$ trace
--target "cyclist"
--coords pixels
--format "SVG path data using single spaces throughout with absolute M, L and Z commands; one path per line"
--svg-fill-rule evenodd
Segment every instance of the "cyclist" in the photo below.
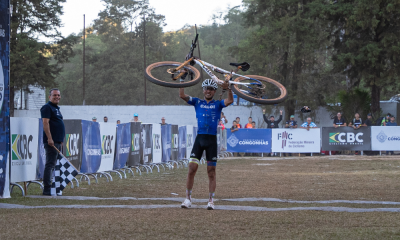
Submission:
M 214 206 L 213 199 L 215 195 L 216 181 L 217 146 L 217 140 L 216 136 L 217 132 L 217 128 L 220 118 L 222 109 L 233 103 L 233 93 L 229 87 L 229 83 L 226 80 L 221 86 L 223 89 L 228 90 L 228 98 L 221 101 L 219 100 L 213 100 L 214 95 L 218 87 L 215 81 L 211 79 L 205 79 L 202 84 L 204 99 L 201 99 L 189 96 L 184 93 L 184 88 L 180 88 L 179 95 L 185 102 L 195 107 L 197 122 L 198 120 L 198 132 L 191 152 L 189 164 L 189 169 L 187 177 L 186 190 L 186 198 L 181 205 L 182 208 L 187 208 L 191 207 L 191 195 L 194 182 L 194 178 L 198 168 L 199 160 L 201 159 L 204 149 L 206 152 L 207 166 L 207 170 L 209 181 L 209 201 L 207 207 L 208 210 L 213 210 Z M 231 78 L 227 75 L 227 79 Z

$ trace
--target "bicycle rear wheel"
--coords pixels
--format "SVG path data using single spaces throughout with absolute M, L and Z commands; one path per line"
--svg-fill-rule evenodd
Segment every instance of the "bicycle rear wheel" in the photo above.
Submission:
M 175 74 L 171 74 L 167 72 L 170 69 L 174 69 L 181 65 L 182 63 L 170 61 L 165 61 L 163 62 L 157 62 L 150 65 L 146 68 L 145 75 L 148 80 L 155 84 L 167 87 L 174 88 L 182 88 L 192 86 L 196 84 L 200 81 L 200 72 L 194 67 L 189 65 L 184 67 L 189 73 L 186 78 L 185 82 L 180 82 L 180 79 L 174 80 L 172 78 L 180 73 L 180 71 L 176 72 Z
M 240 97 L 251 102 L 268 105 L 276 104 L 284 101 L 287 97 L 287 91 L 285 87 L 280 83 L 272 79 L 266 77 L 254 75 L 248 75 L 244 77 L 237 77 L 234 82 L 247 83 L 246 85 L 234 84 L 232 89 L 235 94 Z M 275 86 L 272 88 L 270 87 Z

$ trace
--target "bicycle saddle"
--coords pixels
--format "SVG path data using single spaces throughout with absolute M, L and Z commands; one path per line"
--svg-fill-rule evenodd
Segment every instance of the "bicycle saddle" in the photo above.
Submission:
M 250 64 L 246 63 L 248 62 L 244 62 L 242 63 L 230 63 L 231 66 L 240 67 L 238 66 L 242 67 L 240 68 L 242 71 L 246 71 L 250 68 Z

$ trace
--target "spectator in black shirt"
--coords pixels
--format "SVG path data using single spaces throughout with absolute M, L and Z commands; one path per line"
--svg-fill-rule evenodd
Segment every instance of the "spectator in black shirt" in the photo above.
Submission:
M 355 129 L 359 129 L 362 125 L 362 120 L 357 112 L 355 115 L 355 117 L 352 122 L 349 123 L 350 128 L 351 126 Z
M 369 114 L 368 112 L 367 119 L 362 126 L 372 126 L 372 116 L 370 112 Z
M 264 120 L 267 124 L 267 128 L 279 128 L 278 124 L 279 124 L 282 119 L 282 113 L 283 113 L 281 109 L 280 111 L 280 116 L 278 120 L 276 121 L 275 122 L 274 116 L 270 116 L 270 119 L 268 120 L 265 114 L 265 110 L 263 110 L 263 116 Z
M 49 95 L 49 102 L 41 108 L 41 116 L 43 124 L 43 132 L 44 130 L 43 139 L 44 147 L 46 154 L 46 161 L 43 178 L 43 183 L 44 187 L 43 191 L 43 195 L 51 195 L 51 187 L 52 181 L 51 181 L 53 170 L 56 164 L 57 159 L 61 159 L 61 155 L 59 153 L 55 148 L 57 148 L 60 152 L 64 140 L 65 134 L 65 127 L 63 121 L 63 117 L 58 106 L 59 102 L 61 98 L 60 91 L 54 88 L 50 90 Z
M 346 120 L 342 115 L 340 112 L 338 112 L 336 117 L 334 118 L 333 125 L 335 128 L 343 126 L 347 126 Z
M 104 122 L 108 122 L 108 117 L 106 116 L 104 116 Z
M 285 127 L 286 128 L 297 128 L 297 121 L 294 120 L 294 117 L 296 116 L 292 115 L 290 116 L 290 120 L 286 122 Z
M 237 120 L 234 120 L 231 128 L 231 132 L 234 132 L 240 129 L 238 127 L 237 125 L 238 125 L 236 121 Z

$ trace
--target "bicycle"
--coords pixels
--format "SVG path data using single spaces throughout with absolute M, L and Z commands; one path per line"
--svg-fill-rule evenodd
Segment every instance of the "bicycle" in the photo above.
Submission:
M 226 78 L 228 74 L 230 79 L 229 82 L 232 87 L 233 92 L 240 97 L 251 102 L 262 104 L 276 104 L 284 101 L 287 97 L 287 90 L 282 84 L 272 79 L 266 77 L 255 75 L 249 75 L 245 76 L 236 73 L 240 70 L 246 71 L 251 67 L 247 62 L 239 63 L 230 63 L 231 66 L 235 66 L 236 70 L 228 71 L 206 62 L 197 57 L 193 56 L 193 52 L 196 47 L 198 37 L 197 33 L 195 39 L 192 43 L 190 51 L 186 58 L 187 59 L 184 63 L 170 61 L 158 62 L 152 64 L 147 67 L 145 73 L 146 78 L 153 83 L 156 84 L 167 87 L 176 88 L 181 88 L 193 86 L 200 81 L 200 72 L 193 65 L 197 64 L 218 84 L 222 84 L 224 81 L 215 76 L 212 71 L 221 74 L 223 74 Z M 280 92 L 278 97 L 272 98 L 268 98 L 268 94 L 272 94 L 275 90 L 267 88 L 267 84 L 271 84 L 277 88 Z M 182 76 L 186 76 L 190 75 L 190 80 L 186 81 L 180 80 Z M 172 78 L 169 80 L 161 80 L 166 79 L 167 73 Z M 237 77 L 232 81 L 233 76 Z

